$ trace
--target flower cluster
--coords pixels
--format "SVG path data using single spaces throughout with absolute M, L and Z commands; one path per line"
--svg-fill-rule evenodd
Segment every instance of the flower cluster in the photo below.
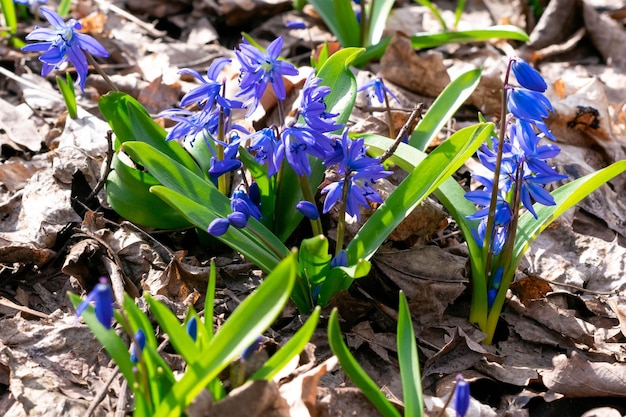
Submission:
M 208 232 L 215 236 L 220 236 L 226 233 L 229 227 L 233 226 L 237 228 L 242 228 L 246 226 L 250 217 L 261 220 L 262 216 L 260 209 L 260 196 L 257 183 L 253 183 L 250 188 L 247 194 L 245 190 L 236 190 L 231 198 L 231 207 L 232 213 L 225 218 L 218 218 L 212 221 L 208 228 Z
M 21 49 L 28 52 L 43 52 L 39 59 L 43 64 L 41 75 L 45 76 L 65 63 L 70 62 L 74 65 L 78 78 L 77 82 L 83 92 L 88 71 L 88 62 L 86 53 L 100 57 L 108 57 L 110 53 L 96 40 L 88 35 L 78 32 L 83 27 L 77 20 L 71 19 L 66 23 L 61 16 L 52 10 L 41 7 L 40 12 L 52 26 L 51 28 L 36 27 L 30 34 L 26 36 L 26 40 L 40 41 L 29 45 Z
M 511 59 L 510 68 L 520 86 L 514 86 L 507 83 L 504 88 L 508 93 L 507 107 L 510 114 L 506 121 L 506 136 L 500 141 L 494 137 L 490 146 L 484 145 L 478 153 L 481 164 L 493 174 L 489 176 L 474 175 L 474 179 L 482 185 L 483 189 L 467 192 L 465 197 L 482 208 L 467 219 L 481 221 L 473 234 L 480 246 L 488 244 L 490 256 L 497 256 L 504 250 L 506 243 L 514 241 L 520 210 L 525 209 L 537 218 L 535 203 L 547 206 L 555 204 L 553 197 L 545 188 L 546 184 L 566 178 L 558 173 L 546 161 L 556 156 L 560 150 L 554 143 L 540 144 L 543 137 L 554 139 L 545 124 L 544 120 L 552 109 L 550 102 L 544 95 L 547 85 L 539 73 L 526 63 L 518 59 Z M 486 271 L 489 277 L 488 300 L 491 306 L 499 289 L 505 266 L 502 262 L 491 263 L 491 271 Z

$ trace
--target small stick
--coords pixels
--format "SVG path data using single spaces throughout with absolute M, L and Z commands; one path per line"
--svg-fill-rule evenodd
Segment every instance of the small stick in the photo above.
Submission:
M 405 135 L 407 135 L 410 128 L 416 120 L 421 118 L 423 106 L 423 103 L 418 103 L 415 107 L 406 122 L 403 126 L 398 133 L 394 142 L 385 152 L 381 157 L 380 161 L 383 162 L 393 155 L 394 151 L 395 152 Z

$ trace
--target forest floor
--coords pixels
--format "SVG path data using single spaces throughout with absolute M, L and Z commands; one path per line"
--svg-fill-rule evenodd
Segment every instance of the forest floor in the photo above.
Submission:
M 620 175 L 562 216 L 534 242 L 521 264 L 506 302 L 493 346 L 482 344 L 483 334 L 468 321 L 470 297 L 468 252 L 452 219 L 434 198 L 421 205 L 373 257 L 371 272 L 333 300 L 298 365 L 292 368 L 271 393 L 248 390 L 235 391 L 227 404 L 212 415 L 375 416 L 379 413 L 357 390 L 332 359 L 325 328 L 331 307 L 338 307 L 348 345 L 362 366 L 390 399 L 402 404 L 402 390 L 396 351 L 397 292 L 402 289 L 409 299 L 419 350 L 427 414 L 434 417 L 449 394 L 459 373 L 470 382 L 472 401 L 468 416 L 626 416 L 626 175 Z M 114 415 L 123 392 L 121 377 L 111 379 L 114 366 L 86 326 L 77 321 L 66 292 L 86 294 L 103 274 L 122 276 L 127 293 L 138 296 L 144 291 L 164 301 L 181 316 L 190 304 L 202 308 L 211 257 L 217 260 L 218 274 L 215 313 L 219 321 L 227 317 L 263 278 L 256 267 L 231 250 L 207 250 L 193 229 L 168 231 L 140 228 L 119 217 L 107 204 L 105 190 L 88 199 L 100 178 L 106 160 L 108 127 L 96 105 L 108 88 L 98 73 L 88 76 L 86 93 L 79 97 L 79 120 L 69 119 L 53 76 L 42 78 L 40 61 L 3 41 L 0 48 L 0 416 L 83 416 L 92 403 L 94 416 Z M 457 129 L 477 122 L 479 111 L 490 121 L 499 113 L 502 78 L 508 57 L 517 55 L 533 63 L 545 78 L 554 110 L 547 122 L 563 151 L 553 160 L 558 171 L 574 179 L 626 158 L 626 8 L 609 0 L 552 0 L 539 18 L 515 1 L 468 1 L 458 29 L 478 29 L 497 24 L 516 24 L 532 36 L 529 43 L 495 40 L 414 51 L 401 33 L 441 30 L 428 8 L 398 0 L 385 30 L 395 37 L 382 60 L 354 70 L 359 83 L 378 73 L 401 101 L 396 110 L 400 127 L 417 102 L 427 108 L 448 83 L 464 70 L 483 67 L 481 84 L 440 135 L 440 142 Z M 300 13 L 286 0 L 167 1 L 161 0 L 95 1 L 80 1 L 71 14 L 112 53 L 101 65 L 121 90 L 135 97 L 152 115 L 179 105 L 181 96 L 196 84 L 178 75 L 180 68 L 194 68 L 202 74 L 215 57 L 231 57 L 243 31 L 262 43 L 284 36 L 283 56 L 301 68 L 308 66 L 312 46 L 334 39 L 309 5 Z M 388 133 L 386 114 L 372 107 L 362 92 L 349 122 L 354 132 Z M 285 342 L 305 319 L 290 303 L 265 338 L 263 349 L 270 351 Z M 275 415 L 257 405 L 265 394 L 288 399 L 292 411 Z M 455 177 L 467 184 L 478 163 L 470 159 Z M 453 2 L 437 2 L 446 19 L 454 20 Z M 34 17 L 20 20 L 20 35 L 28 33 L 36 23 Z M 308 30 L 286 29 L 286 21 L 306 21 Z M 334 221 L 329 215 L 325 222 L 332 229 Z

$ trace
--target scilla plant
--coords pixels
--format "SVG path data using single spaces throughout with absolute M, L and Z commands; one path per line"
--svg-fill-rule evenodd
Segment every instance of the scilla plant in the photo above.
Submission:
M 316 305 L 326 305 L 334 294 L 349 287 L 353 280 L 369 272 L 369 259 L 392 231 L 416 206 L 462 165 L 491 134 L 492 124 L 484 123 L 461 130 L 432 152 L 383 203 L 372 184 L 389 174 L 382 166 L 382 160 L 366 155 L 363 140 L 351 136 L 344 125 L 353 108 L 357 90 L 356 81 L 348 66 L 363 50 L 355 48 L 346 48 L 318 62 L 318 70 L 308 77 L 293 112 L 284 110 L 286 92 L 281 76 L 294 74 L 299 70 L 279 57 L 282 41 L 279 37 L 265 49 L 244 40 L 235 53 L 240 68 L 239 91 L 232 99 L 223 96 L 225 81 L 219 79 L 219 68 L 229 63 L 220 59 L 210 66 L 206 76 L 187 70 L 202 83 L 183 98 L 183 103 L 195 105 L 198 110 L 174 109 L 162 113 L 179 122 L 169 133 L 157 125 L 139 103 L 124 93 L 112 92 L 100 99 L 100 109 L 116 134 L 115 155 L 106 188 L 110 204 L 123 216 L 142 225 L 163 228 L 193 226 L 212 235 L 242 254 L 268 274 L 290 252 L 284 243 L 305 215 L 309 219 L 313 236 L 300 244 L 298 278 L 292 297 L 300 311 L 308 312 Z M 466 73 L 450 85 L 440 98 L 438 107 L 428 112 L 413 135 L 428 143 L 478 82 L 481 72 L 476 70 Z M 249 131 L 232 122 L 235 110 L 245 106 L 248 115 L 253 113 L 263 96 L 272 93 L 277 101 L 279 124 Z M 327 213 L 334 205 L 339 211 L 337 244 L 333 253 L 321 225 L 315 195 L 320 187 L 326 168 L 335 166 L 339 179 L 320 190 L 326 198 L 322 210 Z M 358 217 L 361 206 L 370 207 L 370 203 L 381 204 L 349 244 L 343 248 L 345 214 Z M 232 185 L 232 170 L 246 171 L 251 179 Z M 399 132 L 396 143 L 408 132 Z
M 475 175 L 474 179 L 481 185 L 481 189 L 468 192 L 450 178 L 433 193 L 452 215 L 462 231 L 470 253 L 472 294 L 470 321 L 477 324 L 486 335 L 485 343 L 492 343 L 495 331 L 508 289 L 523 256 L 537 236 L 564 212 L 571 208 L 599 187 L 626 170 L 626 160 L 619 161 L 603 169 L 572 181 L 548 193 L 544 186 L 554 181 L 566 179 L 548 164 L 548 160 L 558 154 L 559 148 L 553 143 L 544 144 L 541 140 L 554 139 L 544 121 L 553 107 L 543 93 L 548 87 L 538 72 L 518 58 L 512 58 L 508 65 L 503 87 L 503 97 L 499 133 L 489 140 L 477 154 L 489 175 Z M 425 160 L 426 143 L 414 135 L 407 144 L 400 144 L 398 152 L 391 159 L 410 173 Z M 389 142 L 386 138 L 370 135 L 365 139 L 372 151 L 382 153 Z M 511 73 L 515 76 L 517 83 L 512 82 Z
M 258 288 L 239 305 L 217 331 L 214 330 L 213 315 L 214 294 L 216 281 L 215 264 L 211 263 L 211 270 L 202 318 L 191 307 L 182 323 L 165 305 L 151 297 L 146 297 L 150 312 L 176 352 L 181 356 L 185 363 L 183 374 L 177 377 L 162 357 L 158 348 L 157 337 L 148 316 L 126 294 L 118 309 L 114 308 L 112 289 L 106 279 L 102 279 L 84 301 L 74 294 L 69 294 L 78 314 L 84 320 L 118 366 L 134 395 L 134 417 L 163 416 L 172 417 L 182 415 L 195 398 L 203 391 L 207 391 L 215 403 L 227 396 L 223 371 L 228 367 L 239 370 L 236 358 L 247 359 L 256 343 L 258 336 L 266 331 L 285 306 L 295 281 L 298 255 L 292 253 L 279 263 Z M 228 385 L 232 388 L 242 384 L 246 380 L 270 380 L 303 349 L 315 330 L 320 312 L 318 307 L 294 336 L 250 376 L 234 370 L 233 375 L 244 375 L 236 382 L 231 378 Z M 123 340 L 130 340 L 130 346 Z

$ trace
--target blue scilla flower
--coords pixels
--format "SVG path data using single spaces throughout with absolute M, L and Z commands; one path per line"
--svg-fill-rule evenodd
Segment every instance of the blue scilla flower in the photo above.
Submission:
M 267 165 L 268 169 L 268 176 L 272 176 L 277 173 L 279 166 L 274 163 L 274 154 L 278 145 L 278 141 L 275 129 L 269 128 L 264 128 L 243 139 L 250 140 L 250 145 L 248 149 L 254 156 L 257 162 Z
M 217 79 L 223 67 L 231 61 L 229 58 L 218 58 L 210 65 L 207 71 L 206 78 L 195 70 L 186 68 L 179 71 L 179 74 L 188 74 L 193 76 L 201 82 L 201 85 L 190 90 L 181 100 L 180 105 L 184 107 L 191 104 L 197 104 L 201 109 L 211 110 L 215 104 L 219 104 L 223 108 L 231 109 L 236 108 L 242 108 L 244 104 L 239 101 L 228 99 L 222 96 L 222 92 L 223 84 Z
M 195 342 L 197 338 L 198 326 L 197 320 L 195 316 L 192 316 L 188 321 L 186 327 L 186 332 L 191 338 L 194 342 Z
M 457 417 L 465 417 L 469 408 L 470 402 L 470 389 L 469 384 L 460 373 L 456 378 L 456 383 L 454 393 L 454 407 Z
M 510 88 L 508 103 L 508 110 L 517 118 L 532 123 L 536 121 L 543 122 L 543 120 L 549 116 L 549 112 L 553 111 L 553 108 L 550 102 L 542 93 L 522 88 Z
M 304 200 L 296 203 L 296 208 L 302 215 L 311 220 L 317 220 L 320 216 L 316 205 L 309 201 Z
M 302 21 L 289 21 L 285 23 L 285 27 L 288 29 L 306 29 L 307 27 L 306 23 Z
M 131 346 L 130 355 L 130 359 L 132 363 L 138 363 L 146 344 L 146 337 L 145 332 L 140 328 L 133 337 L 134 342 Z
M 250 360 L 261 344 L 262 338 L 260 335 L 254 342 L 245 349 L 244 350 L 241 355 L 241 360 L 246 361 Z
M 52 28 L 44 28 L 37 26 L 30 34 L 26 36 L 26 40 L 39 42 L 25 46 L 21 50 L 29 52 L 43 52 L 39 59 L 43 64 L 41 75 L 46 76 L 54 69 L 58 69 L 63 63 L 70 62 L 75 66 L 78 77 L 77 82 L 83 92 L 88 71 L 88 63 L 85 52 L 100 57 L 106 57 L 110 55 L 103 46 L 91 36 L 77 32 L 83 26 L 77 21 L 71 18 L 66 24 L 61 16 L 52 10 L 41 7 L 40 12 L 52 26 Z
M 311 168 L 308 156 L 311 155 L 321 159 L 325 158 L 326 155 L 333 150 L 332 142 L 328 137 L 313 129 L 303 126 L 298 125 L 284 128 L 281 134 L 282 140 L 278 142 L 274 155 L 274 165 L 278 167 L 285 158 L 289 164 L 299 176 L 309 176 L 311 173 Z
M 348 261 L 347 252 L 343 249 L 334 257 L 333 257 L 330 263 L 330 267 L 332 268 L 339 267 L 347 267 L 348 265 Z
M 342 125 L 336 124 L 337 113 L 331 113 L 327 112 L 327 108 L 324 100 L 331 92 L 330 86 L 319 86 L 321 79 L 317 77 L 312 73 L 307 79 L 302 91 L 302 100 L 299 109 L 299 113 L 303 118 L 307 126 L 319 132 L 332 132 L 342 128 Z
M 544 93 L 547 89 L 547 84 L 541 75 L 533 68 L 529 64 L 522 60 L 514 57 L 511 64 L 511 68 L 519 84 L 526 89 Z
M 160 112 L 158 116 L 178 122 L 168 133 L 166 137 L 166 141 L 177 139 L 182 139 L 187 142 L 195 140 L 197 135 L 203 133 L 210 134 L 216 132 L 218 124 L 218 114 L 213 112 L 202 110 L 194 112 L 188 110 L 174 108 Z
M 77 316 L 81 316 L 83 313 L 92 302 L 94 303 L 95 314 L 98 320 L 104 327 L 108 329 L 112 327 L 114 313 L 113 304 L 113 295 L 111 286 L 109 282 L 105 277 L 101 277 L 98 283 L 88 295 L 85 300 L 82 301 L 77 308 L 76 313 Z
M 367 91 L 367 95 L 371 100 L 374 96 L 379 103 L 385 103 L 385 95 L 387 94 L 399 103 L 400 101 L 391 91 L 388 87 L 386 87 L 382 79 L 378 76 L 371 79 L 359 87 L 357 91 Z
M 258 205 L 254 203 L 244 190 L 238 190 L 234 192 L 230 203 L 232 212 L 225 218 L 218 218 L 213 220 L 207 228 L 208 233 L 214 236 L 220 236 L 226 233 L 228 229 L 231 225 L 237 228 L 242 228 L 246 226 L 250 217 L 260 220 L 263 217 Z
M 385 171 L 380 159 L 366 156 L 363 138 L 351 140 L 345 130 L 341 140 L 341 150 L 343 157 L 339 163 L 337 171 L 345 176 L 340 180 L 330 184 L 323 188 L 321 193 L 326 195 L 323 208 L 323 213 L 327 213 L 336 203 L 343 202 L 343 186 L 348 181 L 348 188 L 346 202 L 346 212 L 360 220 L 359 206 L 369 207 L 369 202 L 382 203 L 382 198 L 372 186 L 377 180 L 391 175 L 391 171 Z M 334 153 L 323 162 L 327 165 L 337 157 Z
M 237 95 L 247 98 L 246 103 L 248 107 L 248 115 L 252 114 L 256 108 L 268 85 L 270 83 L 278 100 L 284 100 L 286 97 L 286 90 L 282 76 L 298 75 L 298 69 L 290 63 L 279 59 L 283 43 L 283 37 L 278 37 L 263 51 L 248 43 L 245 37 L 235 52 L 235 54 L 241 66 L 240 81 L 240 91 Z

